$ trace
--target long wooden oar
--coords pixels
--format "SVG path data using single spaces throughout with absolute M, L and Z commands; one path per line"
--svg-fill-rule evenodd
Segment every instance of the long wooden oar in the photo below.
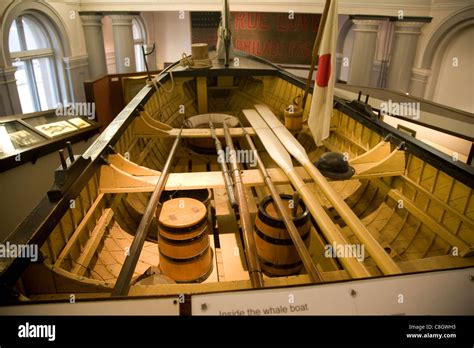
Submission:
M 145 210 L 132 243 L 112 292 L 112 296 L 125 296 L 128 294 L 130 287 L 130 283 L 140 255 L 153 218 L 155 215 L 157 220 L 158 220 L 162 205 L 159 205 L 159 200 L 166 184 L 172 161 L 176 152 L 179 143 L 181 138 L 181 133 L 184 126 L 184 122 L 179 133 L 174 142 L 157 183 Z
M 214 126 L 210 116 L 209 118 L 209 124 L 211 131 L 211 135 L 215 142 L 215 145 L 218 157 L 218 161 L 220 165 L 223 176 L 226 191 L 231 207 L 235 208 L 237 205 L 234 194 L 232 180 L 230 176 L 227 164 L 225 160 L 225 154 L 220 141 L 215 132 Z
M 243 184 L 235 153 L 235 150 L 230 132 L 225 120 L 224 120 L 223 125 L 226 144 L 230 151 L 229 160 L 232 172 L 235 189 L 234 193 L 237 200 L 238 208 L 242 230 L 243 238 L 245 249 L 246 257 L 248 264 L 248 270 L 251 282 L 253 287 L 258 288 L 264 287 L 262 274 L 258 258 L 256 245 L 253 233 L 253 225 L 251 219 Z
M 356 236 L 365 246 L 374 261 L 384 274 L 400 274 L 402 271 L 390 256 L 386 252 L 365 226 L 346 203 L 329 184 L 322 174 L 317 169 L 310 160 L 304 148 L 278 119 L 266 105 L 255 105 L 257 110 L 282 144 L 303 166 L 313 179 L 316 184 L 326 196 L 340 216 L 351 229 Z
M 255 110 L 243 110 L 244 114 L 251 124 L 258 136 L 261 140 L 266 150 L 279 167 L 284 171 L 296 189 L 300 194 L 311 214 L 317 223 L 328 242 L 332 244 L 343 245 L 348 244 L 341 232 L 318 201 L 311 190 L 297 173 L 292 163 L 291 158 L 287 151 L 270 128 Z M 361 278 L 370 277 L 368 270 L 355 258 L 340 258 L 339 260 L 352 278 Z
M 311 280 L 316 283 L 320 283 L 323 281 L 321 275 L 314 264 L 310 254 L 304 243 L 298 230 L 294 223 L 290 214 L 284 206 L 283 202 L 270 176 L 267 171 L 249 134 L 245 130 L 241 124 L 241 126 L 248 144 L 250 148 L 254 153 L 259 170 L 261 171 L 265 182 L 270 191 L 273 201 L 277 208 L 277 211 L 284 223 L 296 249 Z M 294 211 L 297 211 L 298 207 L 298 203 L 297 200 L 293 201 L 295 205 Z

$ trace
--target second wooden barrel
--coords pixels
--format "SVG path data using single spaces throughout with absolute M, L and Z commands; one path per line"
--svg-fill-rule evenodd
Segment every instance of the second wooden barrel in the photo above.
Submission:
M 159 218 L 158 229 L 159 238 L 158 245 L 160 256 L 160 267 L 163 274 L 180 283 L 193 282 L 202 282 L 209 276 L 212 271 L 212 252 L 210 245 L 208 234 L 207 213 L 206 206 L 198 200 L 190 198 L 177 198 L 164 202 Z
M 299 273 L 303 265 L 301 260 L 284 224 L 283 220 L 278 217 L 277 209 L 273 202 L 272 196 L 268 196 L 260 202 L 258 213 L 255 224 L 255 238 L 257 250 L 262 270 L 266 274 L 270 276 L 286 276 Z M 293 220 L 307 248 L 310 242 L 310 230 L 311 226 L 309 212 L 303 202 L 300 200 L 296 216 Z M 291 215 L 291 195 L 281 194 L 284 206 Z

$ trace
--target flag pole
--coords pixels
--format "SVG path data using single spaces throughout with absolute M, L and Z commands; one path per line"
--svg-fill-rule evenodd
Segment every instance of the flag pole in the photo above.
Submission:
M 305 87 L 304 95 L 301 103 L 301 107 L 304 111 L 310 85 L 315 67 L 319 57 L 318 53 L 322 38 L 327 18 L 331 0 L 326 0 L 325 5 L 319 25 L 318 30 L 313 49 L 312 59 L 308 76 Z

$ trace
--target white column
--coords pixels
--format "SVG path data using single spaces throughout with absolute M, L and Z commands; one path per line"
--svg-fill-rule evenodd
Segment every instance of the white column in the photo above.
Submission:
M 340 79 L 341 69 L 343 61 L 343 54 L 342 52 L 340 53 L 336 53 L 336 74 L 335 79 L 336 77 L 336 82 Z
M 114 40 L 114 44 L 116 68 L 117 73 L 130 73 L 136 71 L 133 34 L 132 27 L 132 22 L 133 16 L 128 14 L 115 14 L 110 16 L 112 20 L 112 24 Z
M 102 21 L 103 15 L 98 13 L 96 14 L 91 14 L 81 14 L 81 18 L 85 37 L 86 48 L 88 55 L 89 76 L 92 80 L 107 73 L 107 69 L 103 36 L 102 31 Z
M 15 67 L 6 67 L 4 68 L 0 67 L 0 116 L 4 116 L 16 114 L 21 114 L 22 112 L 18 91 L 16 83 L 15 73 L 17 68 Z
M 409 89 L 410 80 L 418 42 L 418 38 L 420 33 L 420 28 L 426 23 L 422 22 L 406 22 L 400 21 L 395 23 L 394 38 L 394 42 L 392 47 L 389 71 L 386 86 L 387 89 L 406 93 Z
M 376 46 L 378 29 L 381 22 L 382 21 L 369 19 L 353 19 L 355 36 L 354 34 L 354 40 L 351 57 L 349 63 L 350 67 L 348 80 L 348 84 L 366 86 L 370 85 Z
M 63 57 L 64 66 L 68 77 L 69 89 L 71 93 L 71 100 L 74 102 L 85 102 L 86 100 L 84 88 L 84 82 L 89 80 L 88 61 L 87 56 L 77 56 L 73 57 Z
M 428 81 L 431 74 L 431 69 L 416 68 L 412 68 L 411 75 L 409 91 L 410 95 L 421 98 L 425 98 L 425 92 Z

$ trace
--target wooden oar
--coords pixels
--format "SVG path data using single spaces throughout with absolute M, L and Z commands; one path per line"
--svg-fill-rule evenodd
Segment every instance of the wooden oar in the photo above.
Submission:
M 253 287 L 258 288 L 264 287 L 263 278 L 258 258 L 256 245 L 253 233 L 253 225 L 251 219 L 245 192 L 241 176 L 239 167 L 237 163 L 236 154 L 231 135 L 229 129 L 225 120 L 224 120 L 223 125 L 226 144 L 230 151 L 229 161 L 232 172 L 233 180 L 235 187 L 234 193 L 237 200 L 237 203 L 245 248 L 245 252 L 248 265 L 248 270 L 251 282 Z
M 243 126 L 241 125 L 250 149 L 254 152 L 258 167 L 262 174 L 265 182 L 270 191 L 273 201 L 277 208 L 277 212 L 282 219 L 288 232 L 308 274 L 309 274 L 311 280 L 315 283 L 320 283 L 323 281 L 321 275 L 316 267 L 308 250 L 297 228 L 294 223 L 293 218 L 297 216 L 297 212 L 299 204 L 299 197 L 297 193 L 293 196 L 293 202 L 294 206 L 292 209 L 292 215 L 287 211 L 281 198 L 270 176 L 267 171 L 249 134 L 245 130 Z
M 401 270 L 391 257 L 388 254 L 346 203 L 329 184 L 325 178 L 313 164 L 310 160 L 304 148 L 277 118 L 269 108 L 265 105 L 255 105 L 258 112 L 274 133 L 284 147 L 301 163 L 317 185 L 326 196 L 341 217 L 368 251 L 374 261 L 384 274 L 402 274 Z
M 287 151 L 270 128 L 255 110 L 243 110 L 244 114 L 251 124 L 258 136 L 261 140 L 266 150 L 279 167 L 284 171 L 296 189 L 300 194 L 311 214 L 318 224 L 323 234 L 330 244 L 344 245 L 348 244 L 338 227 L 333 222 L 327 213 L 318 201 L 311 190 L 297 173 L 292 163 L 291 158 Z M 339 260 L 352 278 L 361 278 L 370 277 L 370 274 L 364 266 L 355 258 L 340 258 Z
M 157 222 L 160 213 L 162 205 L 159 205 L 159 200 L 165 187 L 171 166 L 173 160 L 181 138 L 181 133 L 184 126 L 184 122 L 179 133 L 174 142 L 157 183 L 148 203 L 133 240 L 128 253 L 123 264 L 113 290 L 112 292 L 112 296 L 125 296 L 128 294 L 130 287 L 130 283 L 140 255 L 153 218 L 155 215 Z
M 211 131 L 211 135 L 214 140 L 219 163 L 221 168 L 222 173 L 229 202 L 232 208 L 235 208 L 237 205 L 234 194 L 232 180 L 230 176 L 227 164 L 225 160 L 225 154 L 220 141 L 215 132 L 214 126 L 210 116 L 209 118 L 209 124 Z

